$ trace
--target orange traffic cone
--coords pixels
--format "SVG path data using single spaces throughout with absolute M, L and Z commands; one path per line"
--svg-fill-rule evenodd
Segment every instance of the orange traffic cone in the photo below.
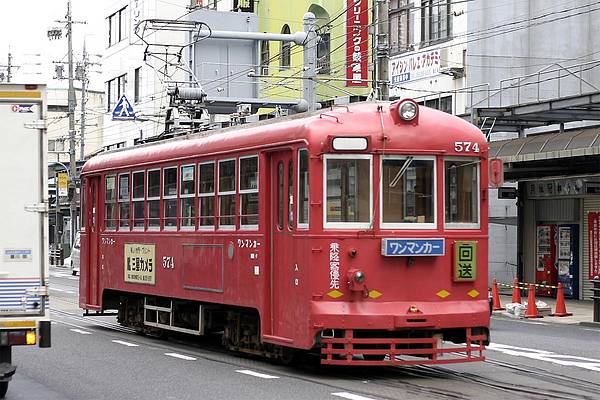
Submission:
M 528 301 L 526 313 L 524 316 L 526 318 L 541 318 L 543 317 L 538 314 L 537 306 L 536 305 L 535 292 L 534 285 L 530 283 L 528 293 Z
M 512 299 L 512 303 L 517 303 L 521 304 L 522 300 L 519 285 L 518 278 L 515 277 L 513 287 Z
M 502 306 L 499 297 L 499 295 L 496 278 L 493 279 L 492 290 L 492 298 L 493 302 L 492 307 L 494 311 L 503 310 L 505 309 Z
M 570 316 L 574 314 L 570 313 L 567 312 L 564 297 L 564 289 L 562 283 L 558 283 L 557 294 L 557 299 L 555 312 L 549 315 L 559 317 Z

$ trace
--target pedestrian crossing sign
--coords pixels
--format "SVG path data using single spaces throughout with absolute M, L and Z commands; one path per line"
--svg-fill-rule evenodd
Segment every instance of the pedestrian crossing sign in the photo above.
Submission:
M 131 104 L 127 99 L 125 95 L 123 95 L 118 102 L 112 113 L 112 120 L 122 120 L 126 121 L 135 120 L 135 113 Z

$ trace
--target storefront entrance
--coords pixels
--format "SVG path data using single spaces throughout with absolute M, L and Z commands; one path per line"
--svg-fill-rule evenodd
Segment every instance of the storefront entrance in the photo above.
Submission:
M 579 291 L 579 224 L 564 224 L 538 223 L 536 229 L 537 234 L 536 247 L 536 269 L 535 274 L 536 284 L 542 285 L 537 287 L 536 294 L 540 296 L 556 296 L 556 289 L 551 288 L 562 282 L 565 297 L 577 299 Z

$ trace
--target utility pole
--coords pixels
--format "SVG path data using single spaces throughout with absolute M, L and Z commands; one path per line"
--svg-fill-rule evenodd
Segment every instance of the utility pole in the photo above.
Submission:
M 7 70 L 7 82 L 10 83 L 12 78 L 12 55 L 10 51 L 9 51 L 8 55 Z
M 376 79 L 378 92 L 377 95 L 378 99 L 386 101 L 389 100 L 389 28 L 388 24 L 389 12 L 389 5 L 388 0 L 376 0 L 376 16 L 377 20 L 376 41 L 376 54 L 377 60 Z
M 80 154 L 79 159 L 84 161 L 85 155 L 84 149 L 85 137 L 85 120 L 86 116 L 85 107 L 87 99 L 87 88 L 88 78 L 87 74 L 88 60 L 88 54 L 87 54 L 85 41 L 84 39 L 83 50 L 83 58 L 81 66 L 81 106 L 80 129 Z
M 75 152 L 76 143 L 75 142 L 75 112 L 76 102 L 74 86 L 72 39 L 72 25 L 71 0 L 69 0 L 67 4 L 66 26 L 67 30 L 68 54 L 68 110 L 69 132 L 69 155 L 70 179 L 68 183 L 68 189 L 70 205 L 70 222 L 71 226 L 70 233 L 70 244 L 73 245 L 75 240 L 75 233 L 77 229 L 77 206 L 75 194 L 76 190 L 77 170 Z
M 307 35 L 306 43 L 303 49 L 303 59 L 304 69 L 303 90 L 304 98 L 308 103 L 308 112 L 315 111 L 316 107 L 316 72 L 317 50 L 318 37 L 315 28 L 315 23 L 316 19 L 314 14 L 308 11 L 303 17 L 303 28 Z

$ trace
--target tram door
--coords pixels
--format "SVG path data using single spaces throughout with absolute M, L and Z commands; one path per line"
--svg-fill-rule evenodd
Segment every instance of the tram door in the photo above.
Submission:
M 98 252 L 99 230 L 98 210 L 99 204 L 99 187 L 100 177 L 91 177 L 88 181 L 86 193 L 86 225 L 85 230 L 87 241 L 87 255 L 82 255 L 81 263 L 86 262 L 87 268 L 80 268 L 80 292 L 86 294 L 86 303 L 90 305 L 95 305 L 99 304 L 98 289 L 98 282 L 99 256 Z
M 292 237 L 293 225 L 293 206 L 295 202 L 293 196 L 293 156 L 291 151 L 283 151 L 271 154 L 271 191 L 270 195 L 271 213 L 271 269 L 270 273 L 271 299 L 271 329 L 272 335 L 287 338 L 293 337 L 294 321 L 295 317 L 294 306 L 294 268 L 293 259 L 295 251 Z

